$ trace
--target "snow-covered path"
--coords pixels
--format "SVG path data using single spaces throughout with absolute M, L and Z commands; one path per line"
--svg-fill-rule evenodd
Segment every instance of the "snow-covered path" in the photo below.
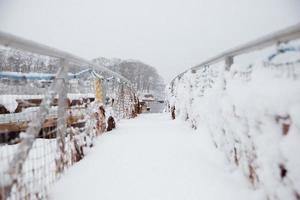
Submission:
M 120 123 L 117 129 L 98 138 L 95 145 L 84 159 L 68 170 L 66 174 L 55 186 L 50 195 L 52 199 L 59 200 L 64 200 L 68 199 L 77 200 L 89 199 L 118 200 L 122 199 L 127 200 L 197 200 L 201 199 L 205 200 L 216 199 L 232 200 L 237 199 L 256 199 L 258 198 L 240 174 L 230 173 L 226 163 L 221 153 L 216 150 L 208 137 L 208 134 L 201 134 L 200 130 L 195 131 L 179 120 L 172 121 L 166 114 L 144 114 L 135 119 L 125 120 Z

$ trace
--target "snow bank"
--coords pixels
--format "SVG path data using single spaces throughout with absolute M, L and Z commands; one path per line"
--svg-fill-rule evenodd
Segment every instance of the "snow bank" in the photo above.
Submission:
M 233 170 L 241 171 L 254 188 L 262 188 L 269 199 L 300 199 L 300 159 L 297 155 L 300 149 L 300 52 L 292 52 L 280 53 L 270 61 L 266 58 L 275 51 L 273 47 L 235 58 L 230 71 L 225 71 L 223 63 L 202 67 L 194 73 L 190 70 L 170 86 L 168 97 L 170 105 L 176 107 L 176 116 L 189 122 L 193 128 L 197 129 L 205 127 L 209 130 L 210 136 L 216 147 L 224 153 Z M 294 43 L 299 44 L 299 41 Z

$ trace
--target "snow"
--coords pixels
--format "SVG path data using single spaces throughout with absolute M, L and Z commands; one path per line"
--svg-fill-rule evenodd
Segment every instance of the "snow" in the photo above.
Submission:
M 16 100 L 14 95 L 0 95 L 0 105 L 2 105 L 11 113 L 13 113 L 16 109 L 18 105 L 17 101 Z
M 3 105 L 10 113 L 14 113 L 15 109 L 17 108 L 18 104 L 17 100 L 21 100 L 36 99 L 43 99 L 44 97 L 44 95 L 0 95 L 0 105 Z M 70 100 L 75 100 L 83 98 L 95 98 L 95 94 L 91 93 L 80 94 L 78 93 L 68 93 L 67 96 Z M 58 96 L 59 95 L 56 95 L 56 99 Z
M 60 155 L 60 152 L 58 148 L 56 139 L 48 139 L 36 138 L 34 143 L 24 164 L 21 175 L 19 174 L 17 183 L 13 184 L 11 195 L 9 199 L 23 199 L 28 196 L 33 195 L 38 198 L 29 198 L 32 199 L 47 199 L 48 189 L 60 176 L 60 174 L 57 161 Z M 75 146 L 75 141 L 79 146 L 83 147 L 83 152 L 88 151 L 92 144 L 93 137 L 95 136 L 91 130 L 87 135 L 85 131 L 81 132 L 78 128 L 68 128 L 68 133 L 73 132 L 74 139 L 69 135 L 65 138 L 66 150 L 64 155 L 65 163 L 65 167 L 68 168 L 74 161 Z M 12 176 L 7 173 L 10 167 L 12 160 L 16 155 L 18 148 L 20 148 L 20 143 L 16 144 L 10 145 L 5 144 L 0 146 L 0 156 L 1 160 L 0 165 L 0 187 L 11 185 Z M 21 133 L 20 137 L 29 137 L 25 133 Z M 89 124 L 93 124 L 93 120 L 89 120 Z
M 214 146 L 205 129 L 195 131 L 179 120 L 172 121 L 167 114 L 145 114 L 135 119 L 121 121 L 116 130 L 105 134 L 97 138 L 95 145 L 84 159 L 70 168 L 58 183 L 56 183 L 50 194 L 51 199 L 59 200 L 70 199 L 74 200 L 91 199 L 103 199 L 107 200 L 116 199 L 159 200 L 206 199 L 204 200 L 215 199 L 232 200 L 241 198 L 246 199 L 258 199 L 262 197 L 260 191 L 254 191 L 243 177 L 236 172 L 232 173 L 223 156 Z
M 300 158 L 296 155 L 300 150 L 300 128 L 299 124 L 300 98 L 300 52 L 286 52 L 275 57 L 272 61 L 268 61 L 268 56 L 277 50 L 272 47 L 236 57 L 230 71 L 224 71 L 224 63 L 221 62 L 208 67 L 203 67 L 194 73 L 188 72 L 174 83 L 173 92 L 169 92 L 169 104 L 176 107 L 176 116 L 186 121 L 195 129 L 206 127 L 211 140 L 224 156 L 233 170 L 243 174 L 255 188 L 262 189 L 269 199 L 297 199 L 297 193 L 300 194 Z M 286 169 L 286 175 L 282 177 L 281 165 Z M 290 128 L 285 132 L 284 125 Z M 295 45 L 300 46 L 299 40 Z
M 39 191 L 44 187 L 48 185 L 54 181 L 56 176 L 55 169 L 55 157 L 57 153 L 56 150 L 56 140 L 52 139 L 44 140 L 46 139 L 36 139 L 32 148 L 24 165 L 21 182 L 20 184 L 30 183 L 32 184 L 27 184 L 25 189 L 29 190 L 33 193 Z M 0 145 L 0 158 L 2 159 L 0 163 L 0 174 L 1 178 L 0 182 L 0 186 L 6 185 L 10 184 L 10 176 L 6 173 L 9 168 L 14 155 L 18 148 L 19 144 L 13 145 Z M 23 194 L 19 191 L 19 193 L 13 192 L 18 196 Z M 16 189 L 14 187 L 13 191 Z

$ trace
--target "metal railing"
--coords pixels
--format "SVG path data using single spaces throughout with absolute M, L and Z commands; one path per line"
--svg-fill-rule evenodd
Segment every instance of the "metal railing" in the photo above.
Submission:
M 65 60 L 66 62 L 70 62 L 70 64 L 72 64 L 80 66 L 85 66 L 88 68 L 94 68 L 101 71 L 109 73 L 112 76 L 119 78 L 124 81 L 130 84 L 132 83 L 127 79 L 119 74 L 110 70 L 109 69 L 82 58 L 63 51 L 44 45 L 30 40 L 28 40 L 6 33 L 0 31 L 0 45 L 13 48 L 38 54 L 48 56 Z
M 191 70 L 196 70 L 203 66 L 207 65 L 211 65 L 221 61 L 223 60 L 225 61 L 226 69 L 229 70 L 234 61 L 234 57 L 257 50 L 276 44 L 282 43 L 295 39 L 300 38 L 300 24 L 298 24 L 282 30 L 265 36 L 245 44 L 228 50 L 203 62 L 198 65 L 186 70 L 175 77 L 171 82 L 172 83 L 177 79 L 181 77 L 187 72 Z

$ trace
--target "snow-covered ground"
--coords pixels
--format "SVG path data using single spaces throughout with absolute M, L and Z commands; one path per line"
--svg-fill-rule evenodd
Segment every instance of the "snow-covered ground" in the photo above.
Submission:
M 185 123 L 180 120 L 172 121 L 167 114 L 146 114 L 134 119 L 121 121 L 116 130 L 105 134 L 97 139 L 95 146 L 82 161 L 76 164 L 68 170 L 62 179 L 55 185 L 50 194 L 51 199 L 60 200 L 70 199 L 74 200 L 91 199 L 120 200 L 118 199 L 133 200 L 184 200 L 203 199 L 207 200 L 214 199 L 230 200 L 239 199 L 260 199 L 262 196 L 260 192 L 253 190 L 247 181 L 242 175 L 232 171 L 222 153 L 215 148 L 206 130 L 203 129 L 193 130 Z

